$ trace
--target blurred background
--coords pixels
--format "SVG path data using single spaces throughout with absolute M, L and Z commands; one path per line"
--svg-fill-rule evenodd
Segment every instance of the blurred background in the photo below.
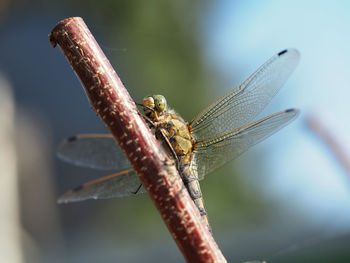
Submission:
M 2 169 L 0 189 L 0 249 L 2 262 L 185 262 L 148 195 L 121 199 L 90 201 L 57 206 L 56 199 L 67 190 L 107 173 L 72 166 L 57 159 L 55 153 L 59 142 L 66 137 L 79 133 L 107 133 L 103 124 L 91 109 L 80 83 L 59 48 L 53 49 L 47 37 L 53 27 L 62 19 L 73 16 L 82 16 L 134 99 L 139 103 L 146 94 L 163 94 L 173 108 L 188 121 L 207 104 L 242 82 L 272 55 L 288 47 L 297 48 L 301 54 L 301 62 L 291 77 L 261 116 L 292 107 L 300 108 L 302 113 L 296 121 L 223 168 L 208 176 L 201 184 L 215 239 L 229 262 L 243 262 L 253 260 L 266 260 L 270 262 L 350 262 L 350 178 L 329 149 L 305 124 L 308 117 L 317 118 L 341 144 L 345 153 L 350 151 L 349 123 L 350 39 L 350 4 L 346 1 L 149 1 L 4 1 L 0 2 L 0 165 Z

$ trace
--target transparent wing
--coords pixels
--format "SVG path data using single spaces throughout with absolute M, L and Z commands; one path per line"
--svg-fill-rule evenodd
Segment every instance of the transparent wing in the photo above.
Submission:
M 128 169 L 118 173 L 103 177 L 93 181 L 84 184 L 69 191 L 62 196 L 58 199 L 58 203 L 64 203 L 81 201 L 89 199 L 105 199 L 121 197 L 129 196 L 146 192 L 141 183 L 136 173 L 132 169 Z
M 75 165 L 98 169 L 105 170 L 119 170 L 119 171 L 132 168 L 120 147 L 116 143 L 112 135 L 110 134 L 85 134 L 83 135 L 78 135 L 64 140 L 59 146 L 57 154 L 60 159 Z
M 203 179 L 205 175 L 211 172 L 237 157 L 249 148 L 263 140 L 289 123 L 297 116 L 298 110 L 291 109 L 280 112 L 271 115 L 238 129 L 203 140 L 197 141 L 192 165 L 197 170 L 199 179 Z
M 203 139 L 236 129 L 252 121 L 265 107 L 285 82 L 295 68 L 299 60 L 299 52 L 294 49 L 288 49 L 278 53 L 264 64 L 244 82 L 239 86 L 230 91 L 210 104 L 195 116 L 190 123 L 194 136 L 198 139 Z

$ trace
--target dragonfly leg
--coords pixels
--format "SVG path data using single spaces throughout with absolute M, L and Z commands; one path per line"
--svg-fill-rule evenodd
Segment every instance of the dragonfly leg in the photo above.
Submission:
M 162 129 L 157 129 L 157 134 L 155 135 L 161 136 L 163 140 L 166 144 L 171 153 L 171 154 L 175 161 L 176 159 L 176 163 L 179 163 L 177 155 L 170 142 L 166 135 L 164 133 Z M 143 116 L 143 117 L 148 124 L 153 128 L 156 128 L 156 124 L 148 117 L 147 116 Z
M 155 109 L 141 103 L 135 103 L 139 106 L 147 109 L 150 111 L 155 112 Z
M 151 128 L 155 128 L 156 125 L 154 123 L 149 117 L 142 115 L 142 116 L 146 122 L 150 125 Z
M 155 128 L 156 125 L 154 123 L 150 118 L 146 116 L 141 114 L 144 119 L 150 126 L 150 127 Z M 146 105 L 145 105 L 138 103 L 137 104 L 137 105 L 147 109 L 148 110 L 152 112 L 155 112 L 155 109 L 152 108 Z
M 178 157 L 168 138 L 164 133 L 162 129 L 158 129 L 157 131 L 157 135 L 163 137 L 160 139 L 165 142 L 167 147 L 170 151 L 172 156 L 178 165 L 179 161 Z
M 142 186 L 142 185 L 141 183 L 135 192 L 132 192 L 133 194 L 137 194 L 141 188 Z

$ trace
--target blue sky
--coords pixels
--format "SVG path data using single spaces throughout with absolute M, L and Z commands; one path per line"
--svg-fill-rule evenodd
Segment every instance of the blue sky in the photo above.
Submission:
M 295 122 L 253 149 L 238 159 L 244 161 L 252 157 L 259 158 L 259 154 L 269 149 L 266 166 L 269 167 L 269 182 L 263 186 L 271 197 L 303 211 L 306 215 L 320 223 L 330 222 L 334 227 L 350 228 L 350 179 L 329 151 L 305 126 L 305 118 L 312 113 L 321 120 L 343 144 L 346 151 L 350 153 L 350 140 L 348 135 L 350 130 L 349 114 L 350 110 L 349 98 L 350 68 L 350 36 L 349 32 L 350 18 L 350 3 L 345 1 L 293 1 L 293 3 L 284 1 L 222 1 L 209 8 L 207 18 L 202 24 L 202 40 L 205 45 L 206 64 L 227 78 L 227 87 L 223 87 L 220 94 L 239 84 L 233 80 L 239 75 L 242 82 L 273 54 L 289 47 L 297 48 L 301 54 L 300 64 L 280 92 L 262 114 L 266 115 L 284 109 L 294 107 L 300 108 L 302 113 Z M 247 172 L 253 168 L 247 167 Z

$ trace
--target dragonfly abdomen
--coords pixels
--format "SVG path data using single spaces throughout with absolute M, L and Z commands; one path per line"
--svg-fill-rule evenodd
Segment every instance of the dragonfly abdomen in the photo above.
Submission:
M 179 171 L 183 181 L 191 197 L 199 211 L 209 230 L 211 231 L 211 226 L 210 226 L 206 210 L 204 204 L 204 200 L 203 200 L 199 182 L 198 177 L 193 171 L 190 167 L 190 165 L 186 163 L 182 164 L 180 159 L 179 167 Z

